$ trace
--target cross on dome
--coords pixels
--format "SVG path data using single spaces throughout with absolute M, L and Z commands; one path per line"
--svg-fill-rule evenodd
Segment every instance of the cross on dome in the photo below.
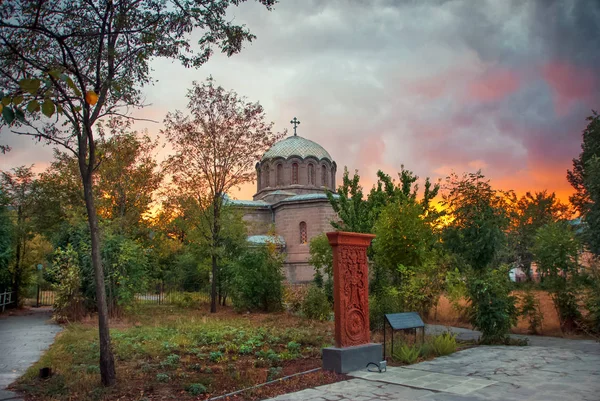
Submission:
M 294 136 L 297 136 L 296 131 L 297 126 L 298 124 L 299 126 L 300 122 L 295 116 L 294 119 L 289 122 L 293 125 L 294 129 Z

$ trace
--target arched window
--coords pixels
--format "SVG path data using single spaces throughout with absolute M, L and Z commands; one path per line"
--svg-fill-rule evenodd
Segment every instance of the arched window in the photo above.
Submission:
M 298 184 L 298 165 L 297 163 L 293 163 L 292 166 L 292 184 Z
M 311 185 L 315 185 L 315 175 L 314 166 L 313 164 L 309 164 L 308 167 L 308 184 Z
M 305 222 L 301 222 L 299 226 L 300 230 L 300 242 L 301 244 L 305 244 L 308 242 L 307 239 L 307 226 Z
M 333 169 L 331 172 L 331 183 L 330 188 L 335 190 L 335 172 Z
M 327 172 L 326 167 L 327 166 L 323 165 L 321 167 L 321 185 L 323 186 L 327 186 Z
M 257 177 L 257 185 L 259 191 L 262 187 L 261 186 L 261 173 L 260 169 L 256 169 Z
M 263 178 L 263 183 L 265 188 L 270 186 L 270 180 L 269 167 L 267 166 L 264 167 Z
M 279 186 L 283 186 L 283 166 L 281 163 L 277 165 L 277 177 L 276 185 Z

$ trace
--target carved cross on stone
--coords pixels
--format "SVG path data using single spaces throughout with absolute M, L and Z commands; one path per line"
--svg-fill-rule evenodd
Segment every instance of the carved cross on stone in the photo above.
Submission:
M 300 122 L 295 116 L 294 119 L 289 122 L 293 125 L 294 129 L 294 136 L 297 136 L 296 131 L 297 126 L 298 124 L 299 126 Z

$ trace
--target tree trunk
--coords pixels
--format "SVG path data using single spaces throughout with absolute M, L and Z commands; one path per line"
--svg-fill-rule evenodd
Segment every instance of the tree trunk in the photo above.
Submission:
M 113 386 L 116 382 L 116 377 L 114 359 L 111 347 L 109 328 L 109 323 L 104 274 L 101 259 L 98 219 L 94 203 L 92 187 L 92 175 L 90 170 L 87 174 L 82 173 L 84 189 L 84 194 L 90 229 L 92 252 L 92 263 L 95 275 L 96 294 L 99 326 L 100 366 L 101 380 L 103 385 L 108 386 Z
M 218 195 L 213 201 L 213 212 L 212 247 L 212 274 L 211 297 L 211 313 L 217 313 L 217 287 L 218 275 L 217 254 L 219 238 L 219 234 L 220 226 L 219 227 L 220 209 L 218 203 L 220 200 Z
M 17 211 L 17 227 L 18 233 L 17 237 L 16 254 L 15 267 L 13 277 L 13 281 L 12 290 L 14 293 L 14 308 L 18 308 L 20 299 L 19 298 L 19 293 L 21 285 L 21 281 L 22 274 L 21 270 L 22 252 L 22 237 L 24 238 L 22 231 L 22 225 L 23 221 L 22 214 L 22 210 L 21 206 L 18 206 Z

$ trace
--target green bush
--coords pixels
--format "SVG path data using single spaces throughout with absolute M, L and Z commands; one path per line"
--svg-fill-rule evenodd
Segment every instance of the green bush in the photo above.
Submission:
M 416 345 L 410 346 L 404 343 L 400 348 L 400 349 L 394 352 L 393 358 L 407 364 L 412 364 L 416 362 L 419 356 L 421 351 L 420 347 Z
M 369 297 L 369 312 L 370 326 L 371 330 L 383 330 L 384 315 L 390 313 L 397 313 L 403 311 L 398 291 L 395 287 L 387 286 L 382 288 L 373 295 Z
M 448 333 L 444 333 L 434 337 L 431 343 L 433 351 L 436 355 L 443 356 L 451 354 L 455 352 L 457 347 L 456 338 L 454 334 Z
M 323 321 L 328 320 L 332 310 L 326 295 L 323 290 L 315 286 L 311 286 L 302 304 L 302 312 L 305 317 L 312 319 Z
M 207 388 L 202 384 L 198 383 L 194 383 L 187 386 L 185 390 L 191 395 L 196 396 L 207 393 Z
M 159 382 L 163 382 L 165 383 L 169 381 L 170 379 L 170 377 L 166 374 L 164 373 L 160 373 L 156 375 L 156 380 Z
M 527 290 L 521 299 L 521 307 L 519 313 L 523 318 L 527 320 L 528 324 L 528 330 L 529 334 L 537 334 L 541 333 L 543 317 L 540 307 L 539 301 L 531 290 Z
M 52 265 L 49 274 L 54 282 L 52 286 L 55 292 L 54 314 L 56 319 L 60 322 L 76 321 L 81 319 L 85 314 L 84 299 L 81 292 L 81 271 L 79 263 L 79 255 L 69 243 L 64 251 L 60 247 L 55 251 Z
M 233 268 L 234 270 L 233 276 L 232 295 L 233 306 L 238 310 L 249 310 L 274 311 L 282 309 L 283 286 L 282 285 L 283 278 L 282 269 L 282 257 L 276 252 L 264 247 L 251 249 L 243 253 Z
M 469 316 L 471 324 L 477 329 L 482 332 L 482 337 L 481 342 L 485 344 L 506 343 L 508 336 L 511 327 L 515 325 L 517 320 L 517 309 L 515 305 L 515 297 L 510 295 L 511 289 L 507 269 L 503 268 L 490 271 L 487 270 L 471 272 L 467 280 L 467 287 L 470 301 L 469 310 Z

